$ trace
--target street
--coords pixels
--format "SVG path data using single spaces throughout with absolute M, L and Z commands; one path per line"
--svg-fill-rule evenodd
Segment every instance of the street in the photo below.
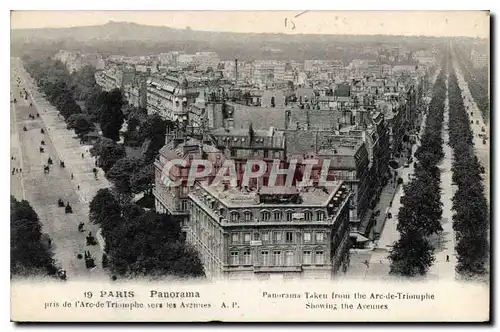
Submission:
M 42 117 L 36 117 L 37 112 L 41 115 L 42 110 L 29 104 L 33 101 L 29 96 L 27 100 L 19 96 L 24 84 L 18 88 L 16 80 L 21 73 L 17 64 L 14 60 L 11 69 L 11 88 L 12 94 L 17 100 L 17 104 L 11 104 L 11 168 L 19 168 L 23 171 L 11 175 L 11 193 L 18 199 L 26 198 L 37 213 L 43 226 L 43 232 L 48 234 L 52 240 L 51 245 L 57 265 L 66 270 L 68 279 L 104 277 L 105 274 L 101 267 L 102 252 L 100 246 L 86 246 L 86 240 L 87 230 L 95 234 L 98 228 L 88 222 L 88 203 L 82 202 L 75 180 L 71 181 L 71 169 L 65 160 L 66 168 L 60 168 L 60 155 L 48 134 L 54 128 L 45 124 Z M 97 265 L 94 269 L 90 270 L 86 268 L 84 259 L 78 259 L 77 254 L 83 255 L 85 250 L 89 250 Z M 65 204 L 69 202 L 73 210 L 73 214 L 66 214 L 64 208 L 57 206 L 57 199 L 62 199 Z M 49 156 L 53 161 L 49 174 L 44 174 L 43 167 L 48 164 Z M 85 223 L 85 232 L 79 232 L 77 228 L 80 222 Z M 39 150 L 44 140 L 43 153 Z M 40 133 L 43 127 L 45 134 Z M 25 132 L 22 127 L 27 127 Z M 22 81 L 26 79 L 21 76 Z
M 399 232 L 397 231 L 398 219 L 398 213 L 401 206 L 400 200 L 404 193 L 403 186 L 399 185 L 396 190 L 392 203 L 387 210 L 383 209 L 386 219 L 380 234 L 380 239 L 373 244 L 373 249 L 351 251 L 351 264 L 349 269 L 346 274 L 346 278 L 351 279 L 382 279 L 387 280 L 395 278 L 389 275 L 390 269 L 390 261 L 388 258 L 389 253 L 393 245 L 399 238 Z M 401 167 L 397 170 L 398 176 L 402 178 L 404 184 L 408 183 L 409 179 L 414 173 L 414 167 L 415 161 L 407 167 Z M 427 118 L 424 113 L 420 127 L 420 132 L 419 137 L 423 135 Z M 412 156 L 420 145 L 420 138 L 412 147 Z M 438 69 L 431 79 L 431 88 L 436 81 L 439 71 Z M 451 169 L 451 161 L 445 157 L 444 163 L 448 169 Z M 435 279 L 442 276 L 429 274 L 425 279 Z M 444 218 L 442 222 L 444 229 L 447 221 Z M 387 218 L 387 213 L 391 213 L 392 218 Z M 449 175 L 451 181 L 451 172 Z

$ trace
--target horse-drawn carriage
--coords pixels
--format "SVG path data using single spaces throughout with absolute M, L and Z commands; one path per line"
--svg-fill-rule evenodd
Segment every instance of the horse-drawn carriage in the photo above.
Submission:
M 65 281 L 67 280 L 66 271 L 64 269 L 60 269 L 57 271 L 57 275 L 61 280 Z
M 86 268 L 90 269 L 95 267 L 96 266 L 95 262 L 90 253 L 91 252 L 85 251 L 85 262 Z
M 39 147 L 39 151 L 40 153 L 44 153 L 44 148 L 43 147 Z
M 60 161 L 60 166 L 61 168 L 65 168 L 65 164 L 64 161 Z
M 57 203 L 59 207 L 64 207 L 65 205 L 64 206 L 64 201 L 62 199 L 58 199 Z
M 23 126 L 23 131 L 27 131 L 27 127 L 25 126 Z
M 51 173 L 50 172 L 50 167 L 48 165 L 44 165 L 43 169 L 44 173 L 45 174 Z
M 52 161 L 51 157 L 49 157 L 47 163 L 48 161 L 48 165 L 52 165 L 53 163 L 53 159 Z
M 44 134 L 45 133 L 43 127 L 40 132 L 42 133 L 40 134 Z
M 98 244 L 96 239 L 92 234 L 90 231 L 86 238 L 86 244 L 90 246 L 93 246 Z
M 68 214 L 73 213 L 72 208 L 69 203 L 69 201 L 65 207 L 65 213 Z
M 45 145 L 45 141 L 43 140 L 41 140 L 41 145 Z

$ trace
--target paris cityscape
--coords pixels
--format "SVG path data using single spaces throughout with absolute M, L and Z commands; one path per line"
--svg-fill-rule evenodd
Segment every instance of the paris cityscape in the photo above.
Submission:
M 104 25 L 11 30 L 10 96 L 11 278 L 39 277 L 63 281 L 145 279 L 262 280 L 330 279 L 335 280 L 463 280 L 488 283 L 490 275 L 490 139 L 489 38 L 379 35 L 326 35 L 218 32 L 171 28 L 127 22 L 110 21 Z M 299 23 L 284 17 L 283 24 L 288 29 L 299 29 Z

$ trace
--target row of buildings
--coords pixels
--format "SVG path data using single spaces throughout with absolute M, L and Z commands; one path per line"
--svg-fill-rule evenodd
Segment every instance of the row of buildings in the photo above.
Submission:
M 104 58 L 100 54 L 94 53 L 89 53 L 71 52 L 62 50 L 55 54 L 54 59 L 62 62 L 67 68 L 70 73 L 77 71 L 81 69 L 86 66 L 91 66 L 99 70 L 103 70 L 106 66 L 106 62 Z
M 163 53 L 164 65 L 175 67 L 164 72 L 151 70 L 139 71 L 133 65 L 114 59 L 112 65 L 96 73 L 96 82 L 106 90 L 120 88 L 129 103 L 177 123 L 177 130 L 167 134 L 166 141 L 155 162 L 155 188 L 156 210 L 171 214 L 181 221 L 186 240 L 198 249 L 208 276 L 213 278 L 258 279 L 309 277 L 320 278 L 332 277 L 349 267 L 349 248 L 373 236 L 373 215 L 383 187 L 390 181 L 395 181 L 395 171 L 388 165 L 409 159 L 407 152 L 412 142 L 424 103 L 423 96 L 435 68 L 429 54 L 418 54 L 422 61 L 419 65 L 401 63 L 393 66 L 362 60 L 343 66 L 339 61 L 309 61 L 300 66 L 292 62 L 281 64 L 275 61 L 263 61 L 249 65 L 245 62 L 220 62 L 211 70 L 198 70 L 184 66 L 189 57 Z M 299 162 L 292 186 L 284 186 L 284 178 L 278 178 L 279 187 L 268 187 L 269 173 L 245 186 L 241 182 L 248 160 L 263 160 L 270 168 L 276 160 L 285 168 L 294 160 Z M 214 166 L 212 172 L 193 185 L 188 185 L 187 177 L 191 163 L 199 159 L 209 160 Z M 237 187 L 213 183 L 215 175 L 228 159 L 235 163 L 237 172 Z M 312 183 L 306 187 L 298 185 L 310 159 L 318 160 L 318 165 L 328 162 L 329 186 L 323 186 L 319 180 L 322 175 L 319 166 L 312 169 Z M 185 166 L 165 170 L 165 165 L 175 159 L 185 159 Z M 182 179 L 180 187 L 170 187 L 164 184 L 166 179 Z M 217 62 L 213 54 L 197 53 L 200 60 Z M 249 76 L 260 79 L 252 81 Z
M 337 85 L 330 96 L 322 89 L 306 88 L 266 91 L 255 105 L 250 105 L 247 98 L 253 94 L 241 88 L 200 92 L 192 105 L 187 105 L 184 121 L 179 121 L 179 131 L 168 135 L 155 164 L 156 174 L 155 193 L 157 210 L 175 215 L 182 220 L 186 238 L 199 250 L 208 276 L 241 279 L 268 279 L 278 275 L 284 278 L 305 277 L 320 278 L 331 277 L 349 267 L 349 250 L 358 240 L 370 236 L 373 220 L 372 216 L 383 186 L 394 178 L 389 165 L 390 161 L 409 157 L 406 152 L 411 143 L 423 104 L 423 92 L 426 87 L 427 76 L 414 74 L 396 77 L 356 80 Z M 336 186 L 322 187 L 318 180 L 320 176 L 319 169 L 313 168 L 313 182 L 309 188 L 293 187 L 267 187 L 267 173 L 249 188 L 241 187 L 241 173 L 237 177 L 238 188 L 211 185 L 215 172 L 193 187 L 185 186 L 170 188 L 164 185 L 164 176 L 174 179 L 187 175 L 191 160 L 204 159 L 220 166 L 229 158 L 235 162 L 237 171 L 243 171 L 248 160 L 264 160 L 270 167 L 276 159 L 286 166 L 293 160 L 299 160 L 299 179 L 309 159 L 316 159 L 321 166 L 325 160 L 329 161 L 328 176 L 336 181 Z M 175 159 L 186 159 L 186 166 L 165 175 L 165 164 Z

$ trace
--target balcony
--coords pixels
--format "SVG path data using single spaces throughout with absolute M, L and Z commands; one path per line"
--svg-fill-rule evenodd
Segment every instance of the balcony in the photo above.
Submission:
M 299 273 L 303 271 L 302 267 L 301 265 L 297 266 L 268 266 L 256 265 L 252 268 L 254 269 L 254 273 L 275 273 L 292 272 Z

